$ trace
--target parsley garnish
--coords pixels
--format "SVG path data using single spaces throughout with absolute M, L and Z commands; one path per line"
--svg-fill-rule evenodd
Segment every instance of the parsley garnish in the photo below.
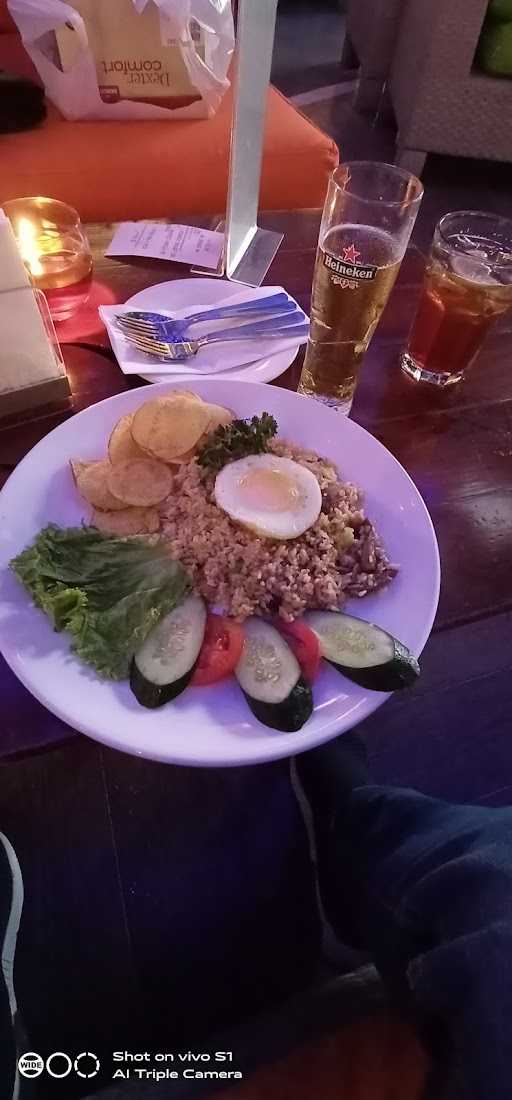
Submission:
M 254 416 L 249 420 L 236 419 L 228 425 L 217 428 L 207 439 L 205 444 L 198 454 L 198 461 L 201 466 L 217 471 L 230 462 L 248 455 L 268 452 L 268 442 L 277 433 L 277 423 L 274 417 L 264 411 L 260 417 Z

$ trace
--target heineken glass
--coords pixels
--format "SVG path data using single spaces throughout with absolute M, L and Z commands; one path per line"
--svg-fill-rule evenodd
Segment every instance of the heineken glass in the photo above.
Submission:
M 298 390 L 346 413 L 350 411 L 360 366 L 397 276 L 414 224 L 423 193 L 422 185 L 417 178 L 394 166 L 369 162 L 351 162 L 337 169 L 330 180 L 322 218 L 312 290 L 310 337 Z

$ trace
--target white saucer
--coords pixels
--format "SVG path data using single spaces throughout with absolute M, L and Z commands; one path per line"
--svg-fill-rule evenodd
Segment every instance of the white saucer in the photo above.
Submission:
M 125 306 L 153 311 L 192 309 L 199 303 L 213 306 L 220 301 L 240 295 L 245 288 L 240 284 L 221 279 L 204 277 L 171 281 L 148 287 L 127 300 Z M 240 342 L 220 345 L 215 348 L 215 354 L 226 360 L 226 369 L 209 376 L 219 380 L 246 380 L 256 382 L 269 382 L 281 376 L 294 360 L 301 345 L 291 340 L 279 342 L 279 350 L 271 352 L 272 341 L 262 338 L 260 346 L 262 354 L 252 362 L 247 362 L 243 354 L 244 345 Z M 201 370 L 180 364 L 176 369 L 169 368 L 165 373 L 137 370 L 139 376 L 150 382 L 207 377 Z M 122 336 L 116 332 L 114 326 L 109 326 L 108 331 L 116 357 L 122 368 L 124 363 L 132 365 L 135 360 Z

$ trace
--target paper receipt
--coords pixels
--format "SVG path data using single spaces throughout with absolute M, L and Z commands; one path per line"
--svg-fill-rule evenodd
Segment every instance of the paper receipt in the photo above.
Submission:
M 117 229 L 111 242 L 105 253 L 107 257 L 123 256 L 148 257 L 196 265 L 213 269 L 218 267 L 224 243 L 224 234 L 202 228 L 172 224 L 162 224 L 144 221 L 122 223 Z

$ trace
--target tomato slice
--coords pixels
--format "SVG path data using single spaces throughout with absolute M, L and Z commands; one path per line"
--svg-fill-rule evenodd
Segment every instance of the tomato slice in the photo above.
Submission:
M 212 613 L 208 613 L 203 644 L 191 680 L 191 685 L 202 686 L 215 683 L 229 676 L 234 670 L 240 659 L 244 643 L 244 635 L 241 625 L 228 618 Z
M 285 637 L 290 647 L 294 653 L 298 661 L 305 679 L 310 685 L 314 680 L 318 672 L 321 657 L 320 644 L 317 636 L 302 620 L 298 619 L 291 622 L 279 618 L 274 620 L 274 624 Z

